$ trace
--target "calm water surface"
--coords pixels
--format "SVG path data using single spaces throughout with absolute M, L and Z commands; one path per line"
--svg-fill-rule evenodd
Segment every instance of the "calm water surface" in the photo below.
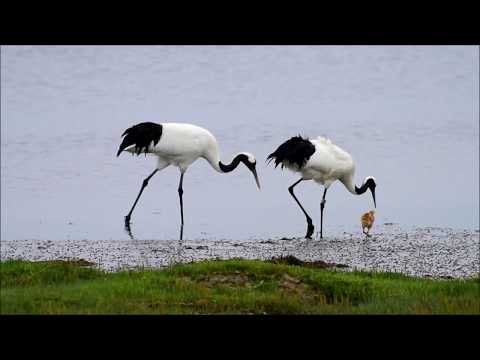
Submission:
M 266 166 L 265 159 L 282 141 L 298 134 L 311 137 L 324 135 L 351 153 L 356 161 L 356 184 L 369 174 L 377 178 L 377 223 L 393 222 L 405 226 L 436 226 L 475 230 L 479 228 L 479 47 L 447 46 L 424 47 L 346 46 L 1 46 L 1 240 L 31 239 L 62 240 L 85 239 L 128 240 L 123 228 L 123 218 L 129 210 L 145 177 L 154 169 L 155 161 L 152 157 L 115 156 L 123 130 L 142 121 L 193 123 L 207 128 L 218 138 L 222 161 L 229 162 L 236 153 L 244 150 L 256 155 L 262 189 L 259 193 L 250 173 L 243 167 L 230 174 L 218 175 L 203 158 L 191 166 L 184 179 L 185 239 L 244 239 L 304 235 L 306 228 L 304 217 L 286 189 L 299 178 L 295 173 Z M 171 166 L 151 180 L 132 217 L 132 231 L 137 239 L 174 239 L 178 237 L 180 214 L 177 190 L 179 171 Z M 370 195 L 354 196 L 347 192 L 341 183 L 335 183 L 328 192 L 323 231 L 328 235 L 354 229 L 360 231 L 359 216 L 374 206 Z M 322 188 L 311 181 L 295 187 L 297 195 L 318 226 Z

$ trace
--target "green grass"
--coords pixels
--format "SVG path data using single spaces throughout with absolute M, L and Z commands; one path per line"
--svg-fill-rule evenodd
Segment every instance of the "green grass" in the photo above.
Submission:
M 480 314 L 480 277 L 466 280 L 438 280 L 414 278 L 395 273 L 351 272 L 252 260 L 207 261 L 191 264 L 178 265 L 162 270 L 139 270 L 108 273 L 95 269 L 82 267 L 80 262 L 29 262 L 12 260 L 0 263 L 1 285 L 0 314 Z

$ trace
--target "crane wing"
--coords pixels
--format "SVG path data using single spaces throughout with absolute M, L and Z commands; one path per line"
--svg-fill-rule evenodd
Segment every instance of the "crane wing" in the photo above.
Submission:
M 149 146 L 153 140 L 155 146 L 159 141 L 162 134 L 162 125 L 150 122 L 144 122 L 133 126 L 125 130 L 122 136 L 125 136 L 121 144 L 117 153 L 117 156 L 119 156 L 121 152 L 131 145 L 135 145 L 135 152 L 138 156 L 143 150 L 146 154 Z
M 273 152 L 266 159 L 270 161 L 274 159 L 275 163 L 275 169 L 280 163 L 282 168 L 289 165 L 296 165 L 300 168 L 305 165 L 305 164 L 315 151 L 315 146 L 307 139 L 297 136 L 298 137 L 293 137 L 282 144 Z

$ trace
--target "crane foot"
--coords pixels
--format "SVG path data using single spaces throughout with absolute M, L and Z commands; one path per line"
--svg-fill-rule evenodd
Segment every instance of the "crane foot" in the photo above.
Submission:
M 310 239 L 311 239 L 311 237 L 314 231 L 314 227 L 312 223 L 308 223 L 307 233 L 305 237 L 305 238 Z

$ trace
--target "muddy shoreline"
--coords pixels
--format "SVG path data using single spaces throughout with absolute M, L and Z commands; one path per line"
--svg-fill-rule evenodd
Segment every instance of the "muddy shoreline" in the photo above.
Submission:
M 19 259 L 36 261 L 66 259 L 82 259 L 95 263 L 98 268 L 111 271 L 141 267 L 159 268 L 181 262 L 185 263 L 209 259 L 222 259 L 237 258 L 266 260 L 276 257 L 294 256 L 304 261 L 320 261 L 339 265 L 339 271 L 361 270 L 392 271 L 420 277 L 443 278 L 466 278 L 475 276 L 480 272 L 479 231 L 429 227 L 417 228 L 406 231 L 395 225 L 384 225 L 370 238 L 346 232 L 341 235 L 326 237 L 322 239 L 287 238 L 283 237 L 274 238 L 236 241 L 228 239 L 222 240 L 186 240 L 182 241 L 162 240 L 131 240 L 127 241 L 77 240 L 60 241 L 38 240 L 23 240 L 1 241 L 1 260 Z

